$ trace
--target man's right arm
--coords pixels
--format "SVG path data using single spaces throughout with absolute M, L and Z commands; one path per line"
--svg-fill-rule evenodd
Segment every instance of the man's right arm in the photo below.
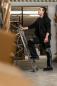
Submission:
M 32 23 L 32 24 L 27 27 L 24 27 L 23 30 L 26 30 L 35 28 L 37 21 L 36 19 L 36 21 Z
M 30 29 L 31 29 L 35 28 L 37 21 L 36 19 L 36 21 L 32 23 L 32 24 L 27 27 Z

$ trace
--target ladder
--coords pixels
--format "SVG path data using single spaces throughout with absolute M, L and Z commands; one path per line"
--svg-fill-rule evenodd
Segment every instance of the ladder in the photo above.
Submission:
M 27 39 L 26 39 L 24 31 L 22 29 L 24 28 L 20 25 L 18 29 L 18 31 L 17 36 L 19 34 L 21 38 L 24 48 L 24 49 L 26 53 L 27 58 L 29 59 L 30 55 L 30 53 L 28 47 Z M 26 59 L 26 58 L 25 57 L 25 59 Z

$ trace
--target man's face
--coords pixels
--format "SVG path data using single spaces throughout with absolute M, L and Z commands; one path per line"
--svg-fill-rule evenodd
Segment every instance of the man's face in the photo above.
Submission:
M 44 16 L 44 12 L 43 8 L 39 7 L 38 9 L 38 13 L 40 16 Z

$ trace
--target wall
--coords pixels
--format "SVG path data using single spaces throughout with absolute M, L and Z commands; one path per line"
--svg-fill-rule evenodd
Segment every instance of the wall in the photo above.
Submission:
M 51 5 L 52 6 L 48 6 L 48 14 L 51 20 L 51 35 L 52 33 L 51 38 L 51 44 L 52 56 L 55 57 L 56 49 L 56 31 L 54 19 L 55 13 L 55 6 Z

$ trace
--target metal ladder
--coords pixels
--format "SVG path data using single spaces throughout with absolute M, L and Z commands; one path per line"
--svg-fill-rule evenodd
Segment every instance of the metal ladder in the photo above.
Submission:
M 28 47 L 27 39 L 26 39 L 24 31 L 22 29 L 24 28 L 20 25 L 18 29 L 18 33 L 16 34 L 20 34 L 21 39 L 24 47 L 24 49 L 26 53 L 26 55 L 28 58 L 29 60 L 30 54 Z M 25 57 L 25 59 L 26 59 L 26 58 Z

